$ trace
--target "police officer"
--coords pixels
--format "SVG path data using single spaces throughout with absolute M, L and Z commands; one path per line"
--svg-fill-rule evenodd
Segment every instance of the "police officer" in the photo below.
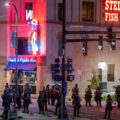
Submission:
M 77 84 L 76 83 L 72 90 L 72 98 L 74 101 L 74 96 L 79 93 L 79 89 Z M 72 103 L 73 103 L 73 102 L 72 101 Z
M 91 108 L 91 102 L 92 92 L 89 84 L 88 87 L 85 92 L 85 94 L 86 106 L 88 106 L 88 103 Z
M 50 95 L 50 89 L 48 84 L 46 87 L 47 97 L 47 101 L 49 105 L 50 103 L 50 97 L 51 93 Z
M 81 99 L 79 95 L 77 94 L 75 94 L 73 99 L 74 111 L 74 115 L 72 116 L 76 117 L 76 114 L 78 118 L 79 116 L 79 110 L 81 106 L 80 101 Z
M 37 102 L 38 102 L 39 112 L 40 114 L 42 112 L 44 115 L 44 101 L 43 103 L 44 98 L 41 90 L 39 93 L 39 94 Z
M 23 98 L 23 101 L 24 111 L 22 112 L 27 113 L 25 112 L 29 113 L 29 108 L 30 98 L 30 94 L 28 90 L 27 91 L 27 87 L 25 87 Z
M 55 90 L 54 86 L 52 86 L 51 91 L 51 102 L 53 106 L 55 103 Z
M 111 96 L 109 94 L 107 97 L 106 104 L 105 113 L 105 117 L 103 118 L 106 118 L 108 114 L 108 118 L 109 120 L 111 116 L 111 112 L 113 108 L 112 105 L 112 101 L 113 103 Z
M 98 86 L 97 88 L 94 94 L 95 94 L 95 100 L 97 104 L 97 107 L 100 107 L 98 106 L 102 107 L 101 102 L 101 98 L 102 92 Z
M 5 89 L 3 95 L 2 93 L 2 98 L 3 102 L 2 105 L 4 108 L 3 115 L 2 116 L 7 120 L 8 115 L 8 111 L 10 108 L 10 106 L 12 98 L 8 91 L 6 90 Z
M 61 94 L 59 90 L 56 97 L 57 99 L 57 101 L 55 111 L 56 116 L 58 113 L 58 109 L 60 109 L 61 101 Z

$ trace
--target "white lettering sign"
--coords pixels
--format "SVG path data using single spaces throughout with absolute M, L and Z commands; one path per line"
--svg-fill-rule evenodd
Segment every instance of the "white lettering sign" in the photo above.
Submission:
M 33 19 L 33 10 L 26 10 L 26 21 L 29 20 Z
M 28 59 L 29 58 L 18 58 L 17 61 L 19 63 L 36 63 L 36 60 L 32 58 Z M 8 63 L 15 63 L 16 62 L 16 58 L 9 58 L 8 61 Z

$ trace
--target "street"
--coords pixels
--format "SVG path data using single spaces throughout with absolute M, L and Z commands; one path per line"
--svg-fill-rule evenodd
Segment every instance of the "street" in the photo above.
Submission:
M 69 118 L 69 120 L 105 120 L 104 118 L 105 106 L 105 102 L 102 102 L 103 104 L 102 108 L 97 108 L 95 102 L 92 102 L 92 107 L 87 107 L 86 108 L 85 103 L 83 100 L 81 103 L 82 106 L 80 110 L 80 114 L 79 117 L 73 118 L 73 110 L 71 102 L 68 101 L 66 104 Z M 47 112 L 46 110 L 44 115 L 38 113 L 37 99 L 36 101 L 36 99 L 32 99 L 32 102 L 29 107 L 29 114 L 25 113 L 23 113 L 23 109 L 17 110 L 17 114 L 19 119 L 26 120 L 52 120 L 56 120 L 58 119 L 56 115 L 55 114 L 55 106 L 49 105 L 48 106 L 48 110 Z M 115 107 L 117 106 L 115 106 L 112 111 L 111 118 L 111 120 L 120 120 L 119 115 L 120 117 L 120 110 Z M 1 104 L 2 102 L 0 98 L 0 115 L 2 114 L 3 110 L 2 104 Z M 0 119 L 1 120 L 2 120 L 2 118 Z

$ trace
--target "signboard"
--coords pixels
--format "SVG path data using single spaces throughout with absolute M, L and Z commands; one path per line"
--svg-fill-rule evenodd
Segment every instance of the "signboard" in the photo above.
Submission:
M 116 22 L 120 21 L 120 0 L 105 0 L 105 9 L 104 7 L 105 11 L 105 21 L 108 22 Z
M 32 54 L 37 55 L 35 54 L 39 54 L 40 48 L 40 34 L 39 25 L 37 21 L 38 20 L 32 20 L 31 24 L 29 25 L 32 25 L 32 31 L 30 35 L 29 42 L 28 51 L 32 51 Z
M 25 9 L 26 17 L 26 21 L 33 19 L 33 3 L 26 2 L 25 5 Z
M 16 46 L 16 32 L 11 32 L 10 41 L 11 48 L 15 48 Z
M 18 58 L 17 61 L 19 63 L 36 63 L 36 59 L 34 58 Z M 16 58 L 11 58 L 11 56 L 8 60 L 8 63 L 15 63 L 16 62 Z

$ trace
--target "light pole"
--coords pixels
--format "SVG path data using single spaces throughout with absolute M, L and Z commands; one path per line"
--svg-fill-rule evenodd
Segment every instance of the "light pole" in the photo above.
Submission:
M 6 6 L 9 6 L 10 5 L 14 7 L 16 14 L 16 35 L 15 44 L 16 42 L 15 46 L 15 50 L 16 64 L 16 74 L 15 79 L 16 77 L 15 82 L 16 86 L 17 86 L 18 78 L 18 67 L 17 63 L 18 59 L 18 42 L 17 38 L 18 26 L 18 17 L 17 10 L 16 6 L 12 3 L 6 3 Z
M 17 9 L 16 6 L 13 3 L 6 3 L 6 6 L 9 6 L 10 5 L 14 7 L 16 13 L 16 36 L 15 37 L 16 37 L 15 42 L 16 44 L 15 44 L 15 57 L 16 57 L 16 74 L 15 74 L 15 77 L 16 79 L 15 79 L 15 86 L 16 86 L 14 89 L 13 93 L 14 92 L 14 110 L 15 110 L 15 113 L 16 113 L 16 95 L 17 93 L 16 92 L 18 91 L 16 90 L 17 88 L 16 87 L 17 87 L 17 82 L 18 82 L 18 64 L 17 64 L 17 61 L 18 61 L 18 40 L 17 40 L 17 32 L 18 32 L 18 14 L 17 14 Z M 16 114 L 15 114 L 16 115 Z

